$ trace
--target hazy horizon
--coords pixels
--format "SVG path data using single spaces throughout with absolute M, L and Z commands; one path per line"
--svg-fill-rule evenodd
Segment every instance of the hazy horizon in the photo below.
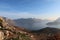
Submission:
M 42 19 L 55 20 L 60 17 L 60 0 L 0 0 L 0 16 L 2 16 L 7 17 L 12 19 L 25 18 L 33 18 Z

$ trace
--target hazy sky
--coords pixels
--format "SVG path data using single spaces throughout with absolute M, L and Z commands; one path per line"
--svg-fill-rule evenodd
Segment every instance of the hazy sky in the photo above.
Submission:
M 35 18 L 39 18 L 52 20 L 58 18 L 56 17 L 60 17 L 60 0 L 0 0 L 0 16 L 4 16 L 10 18 L 16 19 L 17 18 L 32 18 L 30 17 Z

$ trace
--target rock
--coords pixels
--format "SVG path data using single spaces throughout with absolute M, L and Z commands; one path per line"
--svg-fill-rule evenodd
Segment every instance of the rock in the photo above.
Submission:
M 0 40 L 4 40 L 4 32 L 0 31 Z

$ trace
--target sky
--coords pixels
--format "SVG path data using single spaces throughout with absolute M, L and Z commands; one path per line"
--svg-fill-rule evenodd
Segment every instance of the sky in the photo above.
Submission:
M 45 19 L 54 20 L 58 18 L 59 16 L 60 18 L 60 0 L 0 0 L 0 16 L 2 16 L 7 17 L 12 19 L 23 18 L 34 18 Z

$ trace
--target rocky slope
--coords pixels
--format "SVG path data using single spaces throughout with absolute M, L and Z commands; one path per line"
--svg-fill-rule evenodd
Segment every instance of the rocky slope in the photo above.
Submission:
M 28 31 L 23 28 L 19 28 L 15 26 L 11 25 L 2 17 L 0 17 L 0 40 L 31 40 L 33 39 L 29 36 L 31 36 L 28 32 Z

